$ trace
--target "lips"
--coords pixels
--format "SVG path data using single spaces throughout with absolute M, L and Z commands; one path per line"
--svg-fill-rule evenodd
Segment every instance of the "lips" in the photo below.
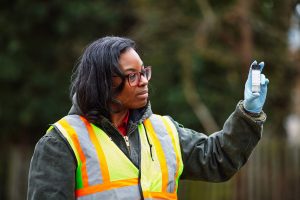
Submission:
M 148 90 L 143 90 L 145 91 L 142 91 L 138 93 L 137 92 L 137 97 L 140 98 L 148 98 Z

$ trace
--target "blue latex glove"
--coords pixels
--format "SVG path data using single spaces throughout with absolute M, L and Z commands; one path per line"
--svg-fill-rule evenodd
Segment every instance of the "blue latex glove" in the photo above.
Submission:
M 266 99 L 267 91 L 267 86 L 269 82 L 269 81 L 265 76 L 264 74 L 261 74 L 261 88 L 259 93 L 252 93 L 252 66 L 258 63 L 255 61 L 251 64 L 249 74 L 248 73 L 248 78 L 245 85 L 244 98 L 244 107 L 248 112 L 255 113 L 259 113 L 261 112 Z M 264 62 L 260 62 L 259 64 L 261 72 L 264 67 Z

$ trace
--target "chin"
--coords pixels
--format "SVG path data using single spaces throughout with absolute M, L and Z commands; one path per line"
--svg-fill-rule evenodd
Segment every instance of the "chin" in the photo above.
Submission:
M 148 102 L 148 98 L 147 100 L 140 102 L 139 103 L 132 106 L 133 109 L 138 109 L 146 106 Z

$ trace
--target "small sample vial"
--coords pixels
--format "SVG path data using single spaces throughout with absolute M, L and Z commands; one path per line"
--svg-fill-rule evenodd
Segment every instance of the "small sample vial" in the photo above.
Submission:
M 253 66 L 252 64 L 252 93 L 259 93 L 260 91 L 260 82 L 261 82 L 260 78 L 261 74 L 260 67 L 258 64 L 254 64 Z

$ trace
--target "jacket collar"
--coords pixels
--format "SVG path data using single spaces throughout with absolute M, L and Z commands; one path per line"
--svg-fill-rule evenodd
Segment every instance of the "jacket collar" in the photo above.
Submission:
M 137 124 L 142 122 L 146 119 L 150 117 L 152 114 L 151 105 L 149 100 L 145 107 L 139 108 L 141 109 L 130 110 L 129 123 L 133 124 Z M 82 113 L 78 105 L 76 100 L 76 96 L 74 95 L 72 99 L 73 104 L 70 110 L 69 111 L 68 115 L 72 115 L 74 114 L 78 115 L 82 115 Z M 101 119 L 99 119 L 99 124 L 106 123 L 106 122 L 110 123 L 109 119 L 105 118 L 106 117 L 101 117 Z

